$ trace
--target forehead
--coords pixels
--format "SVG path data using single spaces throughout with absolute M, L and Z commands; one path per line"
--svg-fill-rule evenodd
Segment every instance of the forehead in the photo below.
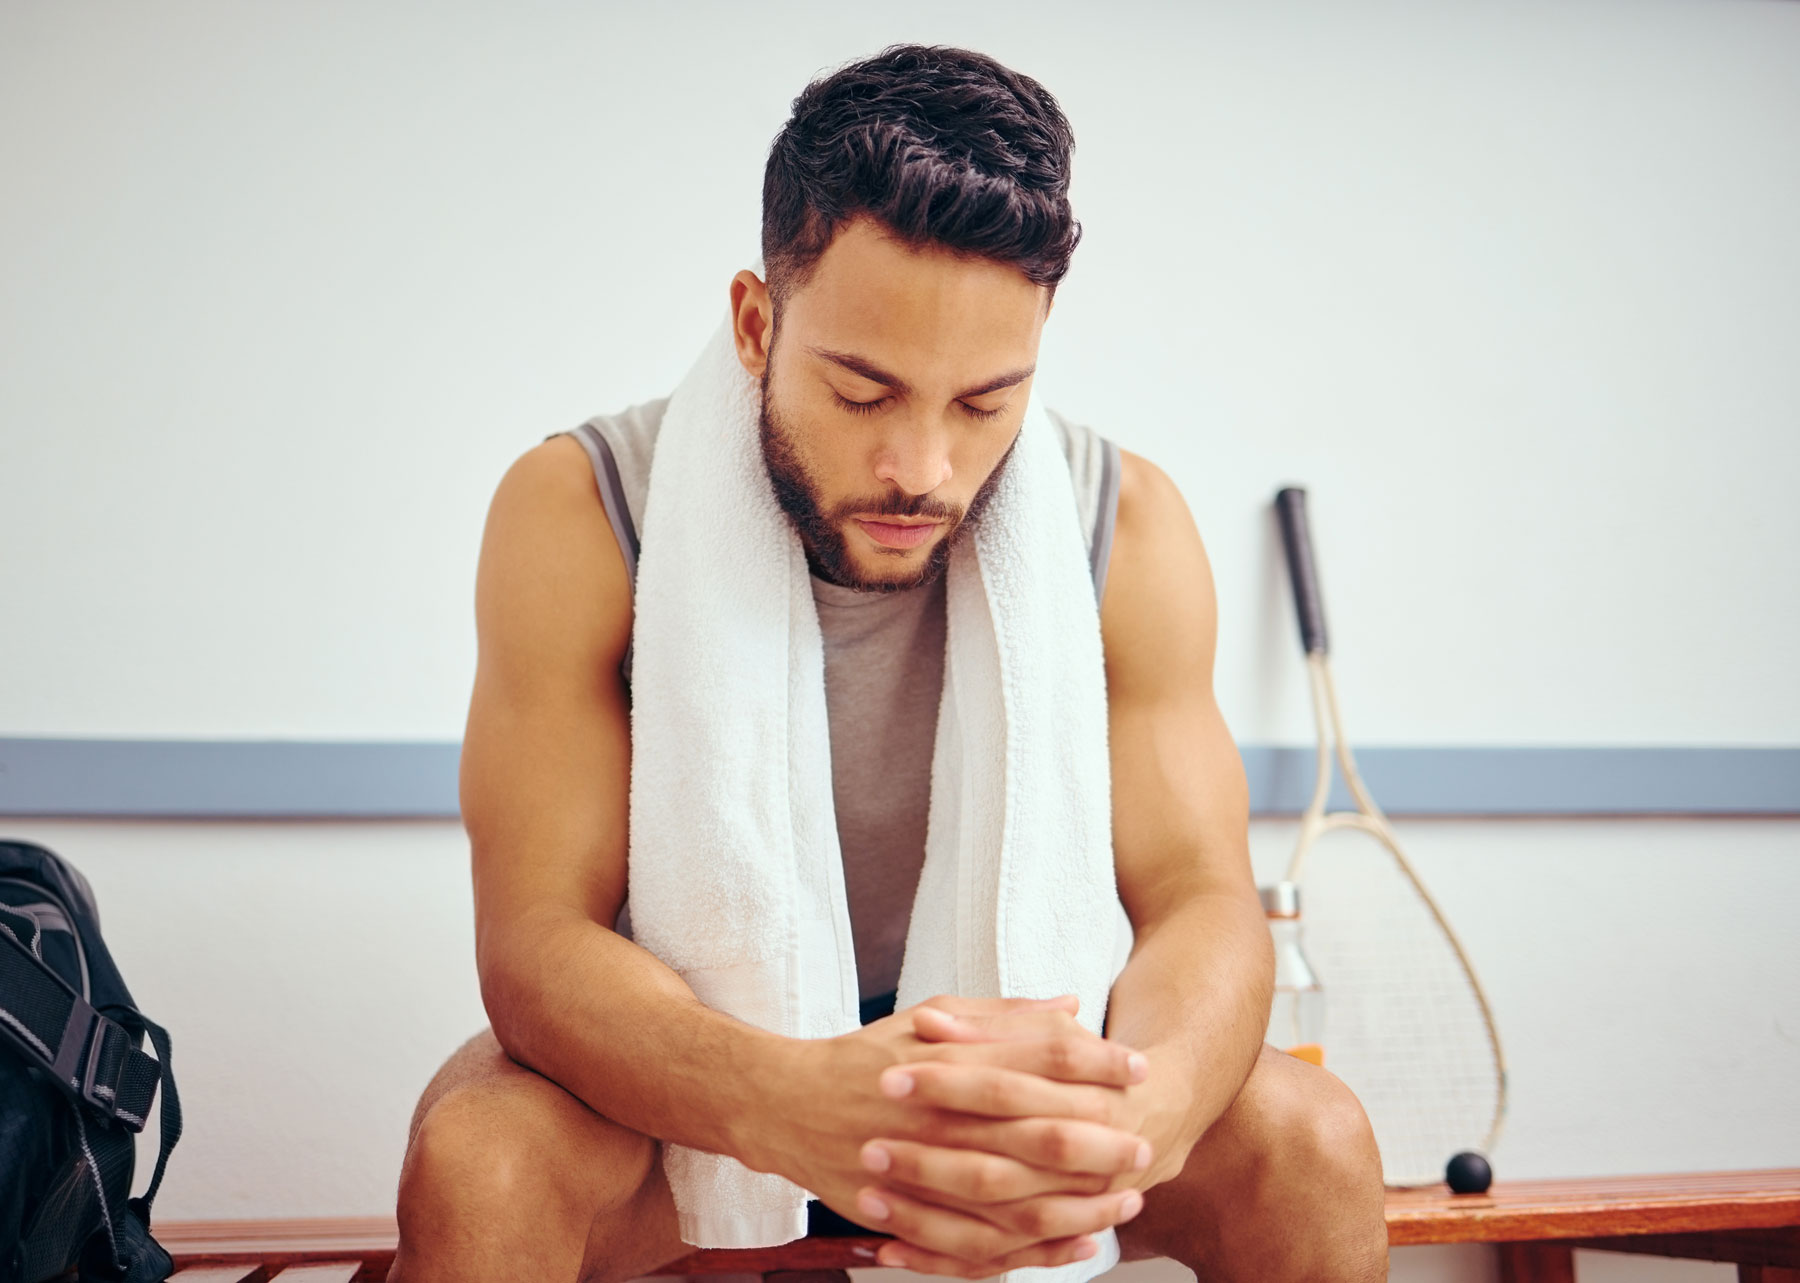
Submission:
M 781 327 L 801 345 L 819 345 L 917 369 L 939 367 L 946 378 L 987 371 L 1010 362 L 1032 364 L 1048 302 L 1048 289 L 1029 280 L 1018 268 L 986 259 L 960 256 L 937 246 L 913 247 L 899 240 L 877 221 L 863 216 L 841 228 L 819 260 L 809 280 L 793 292 L 783 309 Z

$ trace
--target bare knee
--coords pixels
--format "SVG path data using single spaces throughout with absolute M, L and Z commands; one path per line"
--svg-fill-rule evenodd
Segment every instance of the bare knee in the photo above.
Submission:
M 1293 1236 L 1298 1254 L 1315 1263 L 1331 1262 L 1330 1273 L 1308 1275 L 1353 1280 L 1386 1278 L 1387 1248 L 1380 1155 L 1367 1116 L 1356 1096 L 1335 1076 L 1267 1048 L 1263 1057 L 1273 1059 L 1270 1072 L 1263 1075 L 1253 1105 L 1263 1142 L 1257 1185 L 1268 1220 Z
M 1144 1213 L 1121 1228 L 1121 1241 L 1134 1256 L 1158 1254 L 1174 1257 L 1204 1279 L 1365 1283 L 1386 1278 L 1387 1247 L 1380 1160 L 1364 1111 L 1352 1093 L 1334 1076 L 1265 1046 L 1241 1092 L 1187 1158 L 1179 1176 L 1147 1193 Z
M 505 1260 L 504 1273 L 541 1257 L 548 1272 L 575 1278 L 593 1219 L 629 1201 L 643 1186 L 656 1160 L 653 1140 L 596 1114 L 553 1084 L 522 1069 L 503 1079 L 463 1083 L 438 1094 L 419 1120 L 402 1169 L 397 1210 L 401 1239 L 399 1276 L 449 1277 L 447 1262 L 455 1261 L 458 1276 L 480 1277 L 486 1261 Z

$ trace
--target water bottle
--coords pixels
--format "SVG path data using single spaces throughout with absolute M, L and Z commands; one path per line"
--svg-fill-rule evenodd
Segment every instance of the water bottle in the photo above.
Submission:
M 1285 881 L 1259 889 L 1272 936 L 1275 955 L 1275 988 L 1266 1040 L 1291 1055 L 1319 1066 L 1324 1064 L 1325 1000 L 1323 990 L 1302 949 L 1299 886 Z

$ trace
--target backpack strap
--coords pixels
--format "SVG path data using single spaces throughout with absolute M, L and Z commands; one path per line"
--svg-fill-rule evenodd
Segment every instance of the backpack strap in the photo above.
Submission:
M 135 1133 L 145 1126 L 158 1085 L 169 1083 L 166 1065 L 138 1050 L 127 1027 L 92 1006 L 36 955 L 36 923 L 22 914 L 0 913 L 0 1035 L 30 1061 L 45 1069 L 63 1092 L 104 1122 L 116 1118 Z M 27 931 L 23 941 L 14 927 Z

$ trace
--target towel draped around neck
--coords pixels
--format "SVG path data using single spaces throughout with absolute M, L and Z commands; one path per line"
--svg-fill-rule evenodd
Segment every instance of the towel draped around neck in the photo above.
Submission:
M 759 436 L 760 385 L 738 363 L 728 322 L 718 330 L 672 396 L 656 442 L 644 515 L 635 598 L 628 888 L 634 935 L 714 1009 L 796 1040 L 827 1038 L 859 1029 L 857 976 L 833 805 L 822 639 L 803 546 L 767 480 Z M 940 993 L 977 997 L 1079 995 L 1079 1023 L 1099 1033 L 1109 993 L 1133 941 L 1114 883 L 1106 697 L 1098 614 L 1069 475 L 1049 420 L 1035 402 L 986 511 L 957 534 L 948 564 L 945 674 L 934 748 L 926 855 L 911 913 L 896 1003 L 901 1010 Z M 805 1235 L 808 1191 L 781 1175 L 753 1171 L 734 1158 L 669 1143 L 662 1153 L 684 1241 L 699 1247 L 767 1247 Z M 1065 1266 L 1010 1271 L 1018 1283 L 1082 1283 L 1118 1261 L 1116 1233 L 1104 1231 L 1098 1256 Z

